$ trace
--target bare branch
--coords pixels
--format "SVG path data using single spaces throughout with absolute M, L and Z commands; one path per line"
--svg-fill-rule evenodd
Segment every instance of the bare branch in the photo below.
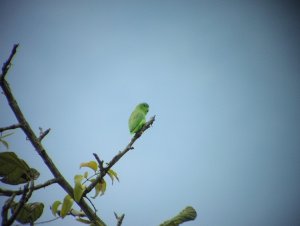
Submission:
M 19 124 L 13 124 L 13 125 L 5 127 L 1 127 L 0 129 L 0 133 L 4 131 L 9 130 L 20 128 L 22 126 Z
M 93 154 L 97 161 L 99 166 L 100 171 L 101 173 L 104 169 L 104 166 L 103 165 L 104 161 L 102 160 L 100 160 L 99 156 L 95 153 L 93 153 Z
M 138 138 L 148 129 L 149 129 L 152 124 L 153 124 L 155 120 L 155 116 L 154 116 L 150 118 L 150 119 L 143 127 L 140 131 L 133 136 L 130 142 L 125 148 L 124 150 L 120 152 L 115 156 L 113 158 L 108 164 L 106 168 L 105 166 L 103 169 L 97 177 L 85 190 L 83 194 L 83 196 L 87 196 L 85 195 L 90 192 L 103 178 L 109 170 L 110 169 L 111 169 L 113 165 L 117 163 L 129 150 L 134 149 L 133 145 Z
M 7 61 L 3 64 L 2 69 L 2 73 L 0 79 L 0 80 L 4 80 L 7 73 L 11 65 L 11 62 L 13 58 L 16 53 L 17 49 L 19 45 L 20 44 L 15 44 Z
M 0 196 L 10 196 L 14 194 L 16 195 L 20 195 L 24 193 L 23 189 L 19 190 L 7 190 L 0 188 Z M 47 187 L 48 186 L 55 183 L 58 183 L 60 179 L 58 178 L 54 178 L 49 180 L 44 183 L 37 185 L 33 187 L 33 190 L 36 190 Z

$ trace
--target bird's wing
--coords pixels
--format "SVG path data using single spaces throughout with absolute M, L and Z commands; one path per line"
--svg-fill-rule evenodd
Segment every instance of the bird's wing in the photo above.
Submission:
M 145 115 L 142 111 L 136 110 L 131 114 L 129 121 L 129 128 L 131 133 L 138 127 L 143 120 L 145 120 Z

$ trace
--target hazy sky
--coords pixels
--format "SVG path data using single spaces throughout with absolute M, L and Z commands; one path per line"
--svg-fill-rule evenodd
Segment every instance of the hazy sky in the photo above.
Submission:
M 156 122 L 136 143 L 134 147 L 113 169 L 119 173 L 120 183 L 109 184 L 105 195 L 94 200 L 99 214 L 108 225 L 117 225 L 112 212 L 125 213 L 124 226 L 148 226 L 157 225 L 175 214 L 188 205 L 192 205 L 198 212 L 198 218 L 185 226 L 300 226 L 300 74 L 299 50 L 300 30 L 300 7 L 291 1 L 247 1 L 180 1 L 176 0 L 146 1 L 29 1 L 0 0 L 0 65 L 7 59 L 14 43 L 21 43 L 18 52 L 7 78 L 22 110 L 37 134 L 39 127 L 52 130 L 43 142 L 49 155 L 65 177 L 73 184 L 73 176 L 86 171 L 78 168 L 81 162 L 92 160 L 94 151 L 107 162 L 128 144 L 131 137 L 128 130 L 128 117 L 137 103 L 146 101 L 150 106 L 149 116 L 156 115 Z M 36 183 L 41 183 L 53 177 L 22 133 L 18 130 L 9 140 L 12 149 L 32 167 L 40 170 L 41 176 Z M 54 200 L 63 199 L 65 193 L 57 184 L 46 189 L 35 192 L 30 201 L 42 201 L 45 205 L 43 217 L 39 221 L 52 219 L 49 207 Z M 17 122 L 2 95 L 0 99 L 0 126 L 7 126 Z M 48 225 L 82 225 L 69 216 Z M 1 207 L 5 199 L 0 197 Z

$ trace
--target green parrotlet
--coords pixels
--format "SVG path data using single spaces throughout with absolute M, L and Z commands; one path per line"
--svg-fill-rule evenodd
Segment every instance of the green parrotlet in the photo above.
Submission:
M 149 109 L 149 105 L 146 103 L 141 103 L 139 104 L 138 104 L 132 113 L 131 113 L 128 124 L 129 126 L 129 130 L 131 134 L 135 134 L 136 133 L 145 125 L 146 121 L 146 114 L 148 113 Z

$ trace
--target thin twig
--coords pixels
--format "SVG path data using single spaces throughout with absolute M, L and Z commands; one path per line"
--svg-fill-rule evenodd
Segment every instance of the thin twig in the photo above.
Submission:
M 39 224 L 43 224 L 52 222 L 56 220 L 60 219 L 60 217 L 55 217 L 57 218 L 54 218 L 50 220 L 38 222 L 35 222 L 35 225 Z
M 0 79 L 0 80 L 4 80 L 7 73 L 11 65 L 11 62 L 13 58 L 16 53 L 17 49 L 19 45 L 20 44 L 15 44 L 7 61 L 3 64 L 2 69 L 2 73 Z
M 19 124 L 13 124 L 13 125 L 5 127 L 1 127 L 0 129 L 0 133 L 4 131 L 9 130 L 20 128 L 22 126 Z
M 124 150 L 120 152 L 115 156 L 113 158 L 108 164 L 107 166 L 103 168 L 103 169 L 97 177 L 85 190 L 83 194 L 83 196 L 87 196 L 85 195 L 90 192 L 103 178 L 106 174 L 112 167 L 115 164 L 130 150 L 134 149 L 133 145 L 138 138 L 153 124 L 155 120 L 155 116 L 154 116 L 150 118 L 150 119 L 143 127 L 139 132 L 134 135 L 130 142 L 125 148 Z
M 60 179 L 58 178 L 54 178 L 52 179 L 51 179 L 41 184 L 37 185 L 33 187 L 33 190 L 36 190 L 47 187 L 48 186 L 55 183 L 58 183 Z M 7 190 L 0 188 L 0 196 L 11 196 L 12 194 L 19 195 L 23 194 L 23 189 L 21 190 Z
M 40 135 L 38 139 L 40 141 L 49 133 L 51 129 L 49 127 L 48 129 L 40 133 Z
M 102 160 L 100 160 L 99 156 L 95 153 L 93 153 L 94 156 L 97 161 L 99 166 L 100 172 L 102 172 L 104 168 L 103 163 L 105 162 Z
M 94 209 L 95 215 L 97 211 L 98 211 L 91 200 L 86 196 L 85 197 L 90 203 L 93 207 Z
M 120 216 L 118 216 L 114 211 L 114 214 L 117 220 L 117 226 L 121 226 L 124 218 L 125 216 L 125 214 L 123 214 Z

